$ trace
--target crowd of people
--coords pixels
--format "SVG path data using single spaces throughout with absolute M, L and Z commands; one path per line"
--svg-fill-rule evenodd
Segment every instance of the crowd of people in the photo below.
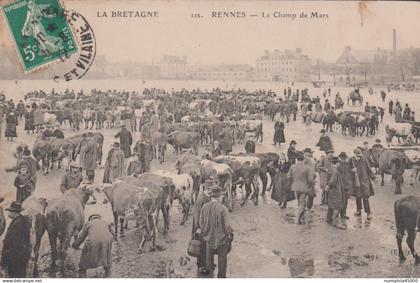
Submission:
M 5 137 L 11 141 L 17 137 L 16 126 L 24 119 L 26 133 L 36 133 L 37 141 L 48 141 L 51 137 L 64 140 L 66 131 L 60 121 L 53 125 L 45 123 L 43 113 L 56 109 L 60 97 L 70 100 L 65 107 L 77 110 L 70 115 L 73 125 L 69 130 L 78 131 L 84 110 L 104 107 L 104 115 L 120 106 L 125 107 L 110 124 L 119 127 L 106 158 L 102 183 L 110 183 L 124 176 L 135 176 L 151 171 L 151 162 L 155 157 L 155 149 L 151 140 L 153 133 L 161 132 L 166 124 L 181 123 L 183 117 L 197 112 L 217 114 L 220 121 L 236 112 L 245 112 L 252 116 L 260 110 L 265 110 L 272 101 L 292 101 L 290 111 L 285 116 L 275 117 L 273 142 L 274 146 L 286 143 L 285 124 L 297 120 L 298 111 L 302 112 L 302 121 L 310 130 L 312 118 L 305 114 L 312 111 L 330 113 L 343 108 L 344 104 L 339 92 L 335 95 L 334 107 L 330 103 L 331 89 L 324 91 L 324 105 L 318 96 L 302 102 L 308 98 L 308 90 L 294 90 L 290 88 L 284 89 L 283 97 L 278 98 L 274 92 L 259 90 L 251 93 L 245 90 L 227 91 L 216 89 L 211 91 L 187 90 L 167 92 L 157 89 L 146 89 L 143 93 L 145 100 L 150 99 L 159 102 L 152 107 L 127 103 L 127 101 L 136 102 L 140 94 L 125 92 L 93 90 L 90 97 L 81 92 L 67 91 L 62 94 L 51 92 L 51 103 L 43 107 L 34 103 L 27 107 L 22 100 L 15 106 L 12 100 L 2 102 L 0 109 L 0 121 L 5 117 Z M 327 206 L 326 222 L 338 229 L 346 229 L 347 211 L 348 202 L 352 196 L 356 203 L 355 217 L 362 217 L 362 211 L 366 212 L 366 219 L 371 220 L 373 216 L 369 200 L 374 194 L 372 182 L 376 177 L 371 168 L 371 157 L 366 143 L 350 152 L 335 153 L 332 139 L 328 133 L 334 129 L 328 126 L 320 132 L 319 140 L 315 145 L 323 154 L 320 159 L 315 159 L 311 148 L 299 149 L 296 140 L 291 141 L 286 153 L 279 153 L 279 160 L 275 167 L 271 197 L 284 210 L 292 199 L 297 201 L 296 224 L 301 225 L 307 223 L 306 210 L 312 209 L 317 196 L 321 205 Z M 228 254 L 232 248 L 233 230 L 229 222 L 229 211 L 223 203 L 226 192 L 212 178 L 204 181 L 193 206 L 192 238 L 200 241 L 200 251 L 197 257 L 197 272 L 203 276 L 212 276 L 215 269 L 214 256 L 218 256 L 217 277 L 226 277 Z M 37 159 L 32 156 L 30 148 L 22 144 L 15 150 L 16 165 L 6 170 L 17 173 L 13 184 L 17 190 L 15 199 L 7 210 L 11 219 L 4 241 L 1 262 L 9 277 L 25 277 L 31 249 L 29 242 L 30 224 L 22 213 L 22 203 L 36 191 L 37 171 L 41 169 Z M 89 216 L 84 228 L 73 243 L 73 247 L 77 248 L 85 242 L 79 265 L 79 275 L 85 277 L 88 269 L 103 266 L 107 277 L 111 274 L 112 231 L 101 215 L 96 213 Z M 98 180 L 97 174 L 100 146 L 94 133 L 89 130 L 83 133 L 75 149 L 79 161 L 71 161 L 61 180 L 59 188 L 63 194 L 84 184 L 91 184 Z M 223 123 L 211 145 L 209 154 L 212 158 L 232 151 L 232 143 L 227 147 L 223 144 L 224 138 L 233 139 Z M 389 113 L 395 116 L 396 120 L 414 120 L 414 113 L 407 104 L 403 111 L 397 99 L 395 106 L 389 101 Z M 186 102 L 193 102 L 197 98 L 211 100 L 201 108 L 188 109 Z M 365 111 L 383 118 L 383 108 L 370 106 L 366 103 Z M 133 132 L 140 131 L 140 139 L 134 143 Z M 44 93 L 32 93 L 31 96 L 49 97 Z M 142 109 L 141 115 L 136 117 L 137 109 Z M 375 146 L 382 147 L 378 138 Z M 95 122 L 99 118 L 96 111 Z M 97 129 L 101 129 L 101 125 L 97 123 Z M 319 197 L 317 187 L 321 189 Z

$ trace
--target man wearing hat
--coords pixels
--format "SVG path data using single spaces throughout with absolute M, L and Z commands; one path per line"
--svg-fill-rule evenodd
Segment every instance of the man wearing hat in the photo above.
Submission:
M 76 162 L 72 162 L 71 161 L 69 170 L 65 173 L 61 181 L 60 188 L 61 192 L 64 193 L 68 190 L 72 188 L 78 188 L 81 183 L 83 180 L 82 171 L 81 173 L 82 169 Z
M 346 199 L 346 201 L 343 209 L 340 213 L 340 216 L 342 220 L 343 224 L 345 224 L 346 220 L 348 219 L 347 214 L 347 208 L 348 200 L 350 196 L 350 194 L 353 188 L 353 182 L 351 169 L 349 161 L 348 156 L 345 152 L 341 152 L 338 157 L 339 157 L 340 161 L 338 166 L 338 170 L 341 176 L 345 193 Z
M 212 187 L 210 196 L 211 200 L 204 205 L 201 210 L 199 225 L 200 225 L 200 229 L 197 233 L 201 234 L 202 238 L 205 242 L 206 246 L 206 270 L 212 275 L 215 267 L 214 264 L 214 255 L 218 254 L 218 278 L 226 278 L 227 262 L 227 255 L 231 246 L 231 242 L 233 238 L 233 231 L 230 225 L 228 217 L 229 213 L 228 209 L 222 203 L 223 198 L 225 193 L 223 189 L 216 185 Z
M 154 155 L 154 150 L 147 136 L 143 133 L 141 133 L 139 141 L 136 144 L 134 148 L 134 152 L 137 152 L 139 155 L 139 159 L 141 163 L 142 167 L 142 173 L 145 172 L 149 172 L 150 168 L 150 164 L 153 159 Z
M 318 163 L 317 168 L 320 173 L 320 186 L 322 190 L 322 194 L 321 205 L 326 205 L 328 202 L 328 194 L 325 190 L 325 189 L 327 182 L 328 174 L 331 168 L 331 163 L 334 151 L 331 149 L 326 151 L 326 156 L 321 157 L 321 158 Z M 327 223 L 329 220 L 331 219 L 327 219 Z
M 288 173 L 288 177 L 291 182 L 291 191 L 295 192 L 296 198 L 298 202 L 297 224 L 303 224 L 305 216 L 305 211 L 307 203 L 307 198 L 311 193 L 314 180 L 314 176 L 311 168 L 303 163 L 304 157 L 303 152 L 297 152 L 296 157 L 296 164 L 292 165 Z
M 328 207 L 327 218 L 331 218 L 330 224 L 337 228 L 342 229 L 346 229 L 345 223 L 345 219 L 341 219 L 340 214 L 344 208 L 346 202 L 346 198 L 342 180 L 341 176 L 338 170 L 339 162 L 339 158 L 335 156 L 332 159 L 332 166 L 328 176 L 327 184 L 325 189 L 328 191 Z
M 364 156 L 363 158 L 362 152 L 358 147 L 354 151 L 354 157 L 351 158 L 349 163 L 352 169 L 353 175 L 353 185 L 352 196 L 356 197 L 356 202 L 357 210 L 354 216 L 361 216 L 362 204 L 368 220 L 372 219 L 371 208 L 370 209 L 369 197 L 374 195 L 373 185 L 372 184 L 371 179 L 374 181 L 375 177 L 368 162 Z
M 368 161 L 370 165 L 371 163 L 372 165 L 371 153 L 369 149 L 369 143 L 366 141 L 364 141 L 362 147 L 361 146 L 362 154 Z
M 111 266 L 112 260 L 111 256 L 113 235 L 111 229 L 110 224 L 103 220 L 99 214 L 94 214 L 89 216 L 88 220 L 83 229 L 74 242 L 72 247 L 76 249 L 84 242 L 79 264 L 79 277 L 86 277 L 86 273 L 88 269 L 92 269 L 102 267 L 105 269 L 105 277 L 109 277 L 111 274 Z
M 311 209 L 313 205 L 313 201 L 315 196 L 315 186 L 317 174 L 316 171 L 316 163 L 314 159 L 313 158 L 313 151 L 309 148 L 305 148 L 303 152 L 304 156 L 304 160 L 303 163 L 308 166 L 311 170 L 313 175 L 314 181 L 312 185 L 311 192 L 309 195 L 307 204 L 307 208 L 310 209 Z
M 20 203 L 21 203 L 27 198 L 31 195 L 34 190 L 34 184 L 28 172 L 28 166 L 26 163 L 22 163 L 18 169 L 18 173 L 14 181 L 14 185 L 16 188 L 16 201 Z
M 94 181 L 96 165 L 98 153 L 98 145 L 93 136 L 93 132 L 88 132 L 86 135 L 85 132 L 82 136 L 82 140 L 79 144 L 75 151 L 79 153 L 79 164 L 81 168 L 85 171 L 86 177 L 90 183 Z
M 139 158 L 139 155 L 136 151 L 135 153 L 134 151 L 133 156 L 130 157 L 127 162 L 126 173 L 127 176 L 134 175 L 134 176 L 138 175 L 142 173 L 142 164 Z
M 52 136 L 58 139 L 64 139 L 64 134 L 62 130 L 60 128 L 60 124 L 61 123 L 57 122 L 55 129 L 52 133 Z
M 206 269 L 206 245 L 204 240 L 202 240 L 202 235 L 197 233 L 200 229 L 200 224 L 199 224 L 201 212 L 202 207 L 211 200 L 210 197 L 212 188 L 216 185 L 213 179 L 207 179 L 203 185 L 203 189 L 199 193 L 193 207 L 192 212 L 193 219 L 192 232 L 193 237 L 197 237 L 201 242 L 201 256 L 197 258 L 197 272 L 204 275 L 208 275 L 208 271 Z
M 292 140 L 290 143 L 290 145 L 287 152 L 287 157 L 289 161 L 291 164 L 295 164 L 296 160 L 296 144 L 297 144 L 295 140 Z
M 120 145 L 118 142 L 114 142 L 113 146 L 112 147 L 108 153 L 107 159 L 105 165 L 103 181 L 103 183 L 112 183 L 112 180 L 116 179 L 123 176 L 124 170 L 124 154 L 122 150 L 120 149 Z
M 9 212 L 8 216 L 12 221 L 9 226 L 4 239 L 0 265 L 7 275 L 4 277 L 15 278 L 26 278 L 26 270 L 31 254 L 30 231 L 30 224 L 27 218 L 20 214 L 22 210 L 21 204 L 18 202 L 12 202 L 11 207 L 4 209 Z
M 37 170 L 41 170 L 41 167 L 37 161 L 37 160 L 32 157 L 31 154 L 30 150 L 26 147 L 23 151 L 22 159 L 20 160 L 16 166 L 6 169 L 6 172 L 11 172 L 20 170 L 18 169 L 24 164 L 26 164 L 28 169 L 28 175 L 29 175 L 35 189 L 37 178 Z
M 124 157 L 127 158 L 131 157 L 131 149 L 132 141 L 132 136 L 131 132 L 127 129 L 126 125 L 122 125 L 121 128 L 121 130 L 113 137 L 118 138 L 119 138 L 120 142 L 120 147 L 121 149 L 124 153 Z
M 322 151 L 326 152 L 333 149 L 333 147 L 331 139 L 327 134 L 326 136 L 326 130 L 324 129 L 321 130 L 321 135 L 317 144 L 315 145 L 317 146 L 321 149 L 319 150 Z

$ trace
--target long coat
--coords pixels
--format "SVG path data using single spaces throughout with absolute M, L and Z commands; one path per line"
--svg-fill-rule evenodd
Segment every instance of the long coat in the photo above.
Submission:
M 332 150 L 333 148 L 331 140 L 329 136 L 321 136 L 319 139 L 318 143 L 315 145 L 320 147 L 320 151 L 324 151 L 325 152 L 329 150 Z
M 285 142 L 284 127 L 284 123 L 282 122 L 276 122 L 275 125 L 275 130 L 274 137 L 273 141 L 276 143 L 283 143 Z
M 16 188 L 16 201 L 21 203 L 31 195 L 35 188 L 33 181 L 28 173 L 24 174 L 18 174 L 15 179 L 14 181 L 14 185 Z
M 22 215 L 17 215 L 12 221 L 9 226 L 3 242 L 3 248 L 1 258 L 1 266 L 5 267 L 22 266 L 26 266 L 29 260 L 31 255 L 30 234 L 30 224 L 28 220 Z
M 124 156 L 122 150 L 114 148 L 113 148 L 109 151 L 108 156 L 105 165 L 103 180 L 103 183 L 111 183 L 113 179 L 115 179 L 123 176 L 124 168 Z
M 131 132 L 126 129 L 128 128 L 124 128 L 120 130 L 120 132 L 115 135 L 115 138 L 119 138 L 120 140 L 120 147 L 121 149 L 124 153 L 124 157 L 127 158 L 131 157 L 131 153 L 132 137 Z
M 328 207 L 336 210 L 340 210 L 344 209 L 346 202 L 346 196 L 345 191 L 343 185 L 342 178 L 337 168 L 333 167 L 329 170 L 327 184 L 329 189 L 328 190 Z
M 360 186 L 356 186 L 357 182 L 353 182 L 353 189 L 351 195 L 357 198 L 368 198 L 374 195 L 373 187 L 371 182 L 371 178 L 373 175 L 373 173 L 366 158 L 362 157 L 357 161 L 356 158 L 352 157 L 349 162 L 352 169 L 356 167 L 357 175 L 353 172 L 353 180 L 358 177 Z
M 5 133 L 5 137 L 17 137 L 16 127 L 17 123 L 17 122 L 16 118 L 12 115 L 8 115 L 6 118 L 6 124 Z
M 27 111 L 25 115 L 25 126 L 24 128 L 26 131 L 30 131 L 35 129 L 34 122 L 34 116 L 33 111 Z
M 312 188 L 314 180 L 314 176 L 311 168 L 308 166 L 302 163 L 297 163 L 292 165 L 288 173 L 288 178 L 290 179 L 291 183 L 291 190 L 295 192 L 305 193 L 310 194 L 312 193 Z
M 288 161 L 283 163 L 279 164 L 279 169 L 275 175 L 273 181 L 273 187 L 271 197 L 274 200 L 280 203 L 288 202 L 289 201 L 294 199 L 294 195 L 291 191 L 291 185 L 290 181 L 287 177 L 287 174 L 291 165 Z
M 76 239 L 73 246 L 77 248 L 84 242 L 84 247 L 83 247 L 80 259 L 79 268 L 85 270 L 102 266 L 102 267 L 107 268 L 111 267 L 112 260 L 111 256 L 112 246 L 112 242 L 113 236 L 110 230 L 108 223 L 101 219 L 93 219 L 88 221 L 79 235 Z
M 98 150 L 98 146 L 96 142 L 93 138 L 90 138 L 86 140 L 82 140 L 80 144 L 79 145 L 80 150 L 79 165 L 85 170 L 94 170 L 96 169 L 96 165 Z

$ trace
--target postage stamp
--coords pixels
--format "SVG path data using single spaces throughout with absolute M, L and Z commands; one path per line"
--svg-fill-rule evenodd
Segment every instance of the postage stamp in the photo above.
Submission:
M 58 0 L 19 0 L 2 7 L 11 35 L 13 39 L 25 73 L 29 73 L 37 69 L 44 67 L 53 62 L 67 58 L 78 51 L 77 43 L 74 36 L 72 29 L 66 18 L 62 3 Z

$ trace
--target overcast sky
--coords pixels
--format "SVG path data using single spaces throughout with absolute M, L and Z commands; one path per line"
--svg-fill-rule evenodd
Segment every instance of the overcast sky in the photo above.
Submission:
M 97 39 L 97 52 L 111 61 L 134 61 L 151 63 L 164 54 L 187 56 L 190 64 L 248 63 L 253 65 L 257 57 L 262 55 L 265 49 L 294 49 L 299 47 L 312 58 L 320 58 L 326 61 L 335 61 L 347 44 L 356 49 L 392 48 L 392 29 L 397 28 L 397 48 L 420 47 L 420 3 L 384 2 L 364 2 L 367 8 L 361 10 L 357 2 L 312 2 L 244 1 L 240 2 L 220 1 L 169 1 L 157 2 L 113 0 L 64 0 L 67 9 L 73 9 L 85 16 L 93 28 Z M 302 12 L 328 14 L 327 19 L 262 19 L 261 12 L 272 13 L 276 11 L 283 13 L 294 13 L 298 15 Z M 155 19 L 123 18 L 111 18 L 111 11 L 159 11 L 160 18 Z M 215 19 L 210 17 L 212 11 L 243 11 L 247 13 L 247 18 Z M 5 31 L 5 24 L 3 19 L 0 23 L 0 39 L 10 45 L 10 37 Z M 202 13 L 203 19 L 192 19 L 190 15 L 195 12 Z M 97 13 L 108 12 L 108 18 L 98 18 Z M 249 17 L 250 14 L 258 14 L 259 18 Z M 361 26 L 361 14 L 363 14 L 363 26 Z

